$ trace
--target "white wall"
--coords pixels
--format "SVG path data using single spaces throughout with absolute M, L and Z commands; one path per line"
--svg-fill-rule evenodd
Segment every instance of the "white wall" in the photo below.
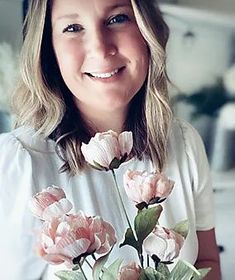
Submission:
M 19 49 L 20 46 L 22 41 L 22 4 L 20 0 L 0 0 L 0 42 L 5 41 L 11 44 L 14 48 L 15 49 Z
M 171 30 L 169 43 L 168 46 L 168 69 L 169 75 L 174 84 L 183 92 L 189 94 L 199 89 L 204 85 L 213 84 L 217 78 L 222 76 L 228 68 L 231 62 L 233 49 L 232 36 L 235 32 L 235 26 L 229 26 L 225 18 L 219 19 L 219 15 L 213 14 L 203 14 L 199 11 L 195 9 L 185 10 L 177 7 L 176 9 L 167 7 L 163 10 L 169 14 L 166 18 Z M 188 37 L 183 36 L 189 31 L 193 33 L 194 37 Z M 188 16 L 190 12 L 190 17 Z
M 234 14 L 235 16 L 235 0 L 193 0 L 177 0 L 177 2 L 178 4 L 192 7 L 209 10 L 216 11 L 229 14 Z
M 231 58 L 232 37 L 230 31 L 226 28 L 201 25 L 196 23 L 193 24 L 192 31 L 196 36 L 191 38 L 183 37 L 187 29 L 176 25 L 172 26 L 172 31 L 168 47 L 169 51 L 168 62 L 170 76 L 180 89 L 186 93 L 190 93 L 198 89 L 204 85 L 213 84 L 217 78 L 222 76 L 229 66 Z

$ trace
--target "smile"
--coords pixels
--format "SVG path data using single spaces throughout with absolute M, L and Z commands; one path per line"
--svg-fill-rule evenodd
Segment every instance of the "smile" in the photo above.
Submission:
M 85 73 L 88 75 L 92 77 L 97 78 L 106 79 L 111 77 L 118 73 L 123 67 L 119 68 L 118 68 L 110 72 L 102 73 L 93 73 L 95 72 Z

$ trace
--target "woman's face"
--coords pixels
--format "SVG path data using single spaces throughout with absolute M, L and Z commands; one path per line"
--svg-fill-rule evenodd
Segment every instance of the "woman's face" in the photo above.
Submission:
M 108 112 L 116 110 L 126 110 L 129 102 L 142 86 L 146 78 L 149 58 L 148 49 L 136 23 L 130 0 L 53 0 L 52 11 L 52 35 L 53 45 L 58 64 L 63 78 L 67 86 L 76 98 L 75 98 L 78 108 L 84 113 L 93 111 Z

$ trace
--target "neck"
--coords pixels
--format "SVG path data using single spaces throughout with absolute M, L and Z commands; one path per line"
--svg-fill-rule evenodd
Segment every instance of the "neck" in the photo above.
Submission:
M 80 108 L 80 110 L 81 114 L 83 118 L 92 129 L 95 132 L 104 132 L 110 130 L 112 130 L 118 133 L 120 133 L 124 130 L 124 126 L 126 118 L 126 112 L 122 110 L 108 111 L 101 111 L 101 112 L 97 110 L 86 110 L 85 114 Z

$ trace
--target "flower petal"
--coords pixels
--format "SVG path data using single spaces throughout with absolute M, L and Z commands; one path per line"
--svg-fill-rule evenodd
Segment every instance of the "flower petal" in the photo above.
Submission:
M 121 133 L 118 138 L 119 144 L 120 149 L 121 153 L 122 156 L 126 154 L 129 155 L 133 147 L 133 137 L 132 132 L 128 131 L 130 132 L 125 131 Z
M 62 198 L 60 201 L 56 202 L 55 202 L 47 207 L 44 211 L 42 215 L 42 218 L 45 220 L 50 220 L 54 217 L 59 217 L 63 215 L 63 214 L 67 214 L 72 208 L 73 207 L 71 202 L 65 198 Z
M 75 258 L 79 256 L 87 251 L 91 243 L 90 240 L 84 238 L 80 238 L 82 239 L 76 240 L 73 243 L 65 245 L 60 249 L 61 254 L 62 254 L 69 257 L 74 258 Z

